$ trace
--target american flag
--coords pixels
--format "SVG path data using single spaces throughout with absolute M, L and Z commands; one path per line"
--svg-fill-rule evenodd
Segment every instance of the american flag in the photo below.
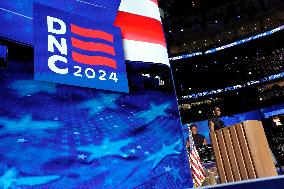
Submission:
M 193 140 L 192 134 L 190 128 L 189 131 L 189 138 L 190 148 L 188 152 L 190 164 L 194 186 L 195 187 L 200 187 L 205 179 L 206 176 L 202 166 L 200 158 Z

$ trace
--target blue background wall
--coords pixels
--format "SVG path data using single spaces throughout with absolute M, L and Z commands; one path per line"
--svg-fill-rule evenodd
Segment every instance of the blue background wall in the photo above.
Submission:
M 0 37 L 28 44 L 33 44 L 33 35 L 32 31 L 33 25 L 33 0 L 0 0 L 0 16 L 1 24 L 0 33 Z M 93 20 L 100 22 L 102 17 L 104 19 L 104 23 L 110 24 L 109 23 L 113 24 L 115 19 L 120 2 L 120 0 L 113 1 L 107 0 L 86 0 L 82 1 L 72 0 L 34 0 L 37 2 L 63 10 L 71 13 L 90 18 Z
M 0 141 L 0 188 L 102 188 L 184 188 L 192 186 L 187 155 L 182 138 L 182 132 L 175 95 L 171 93 L 145 90 L 128 94 L 116 93 L 36 81 L 33 80 L 33 64 L 32 55 L 27 62 L 27 55 L 19 50 L 16 55 L 10 57 L 8 70 L 0 70 Z M 33 19 L 32 10 L 32 0 L 5 0 L 0 2 L 0 18 L 2 25 L 0 29 L 0 37 L 29 44 L 33 43 L 32 23 Z M 89 0 L 88 3 L 99 5 L 99 7 L 73 0 L 56 1 L 38 0 L 40 2 L 66 11 L 95 19 L 104 17 L 106 22 L 113 23 L 120 1 L 98 0 Z M 24 59 L 14 59 L 15 57 Z
M 91 89 L 41 82 L 33 80 L 33 61 L 14 60 L 10 58 L 9 66 L 7 70 L 0 69 L 0 97 L 1 101 L 0 112 L 0 188 L 79 188 L 183 188 L 190 187 L 192 182 L 190 175 L 187 156 L 182 138 L 182 131 L 177 108 L 176 99 L 174 94 L 146 90 L 130 94 L 107 92 Z M 19 57 L 23 56 L 19 53 Z

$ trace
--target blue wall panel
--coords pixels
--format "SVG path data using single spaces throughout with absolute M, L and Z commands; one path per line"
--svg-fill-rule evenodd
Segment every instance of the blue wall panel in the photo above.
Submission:
M 19 42 L 29 44 L 33 44 L 33 35 L 32 31 L 33 17 L 33 0 L 0 0 L 0 16 L 1 24 L 0 33 L 0 37 Z M 103 17 L 103 23 L 109 23 L 113 24 L 116 17 L 120 1 L 100 0 L 83 0 L 85 1 L 77 0 L 37 0 L 35 1 L 46 5 L 60 9 L 75 14 L 82 16 L 87 17 L 100 23 Z
M 0 188 L 89 188 L 183 188 L 190 187 L 192 182 L 190 174 L 188 161 L 182 137 L 182 131 L 177 108 L 175 94 L 146 90 L 130 94 L 107 92 L 91 89 L 41 82 L 33 80 L 33 63 L 11 60 L 7 70 L 0 70 L 0 97 L 1 101 L 0 112 Z

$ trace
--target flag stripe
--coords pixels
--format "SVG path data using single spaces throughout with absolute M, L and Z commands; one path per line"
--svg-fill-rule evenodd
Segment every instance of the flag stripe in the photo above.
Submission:
M 153 2 L 158 5 L 158 0 L 150 0 Z
M 191 168 L 193 181 L 194 183 L 194 187 L 197 187 L 202 186 L 203 180 L 204 182 L 205 176 L 206 176 L 202 165 L 201 162 L 198 152 L 195 145 L 194 144 L 193 138 L 191 132 L 192 131 L 189 131 L 189 135 L 190 149 L 189 156 Z
M 158 4 L 156 0 L 121 0 L 121 5 L 120 3 L 119 11 L 121 11 L 131 13 L 142 16 L 152 18 L 161 22 L 160 14 Z
M 158 21 L 154 19 L 141 16 L 125 12 L 118 12 L 118 14 L 115 22 L 114 25 L 120 27 L 121 29 L 123 39 L 125 39 L 139 41 L 158 44 L 162 45 L 166 48 L 166 44 L 164 36 L 162 24 Z
M 125 58 L 130 61 L 139 61 L 153 63 L 159 63 L 169 65 L 168 55 L 166 47 L 166 43 L 163 28 L 161 21 L 160 12 L 157 0 L 121 0 L 121 2 L 115 23 L 115 25 L 121 28 L 124 46 Z
M 115 55 L 115 51 L 113 47 L 105 44 L 92 42 L 87 42 L 77 39 L 73 37 L 71 37 L 71 40 L 72 46 L 83 50 L 91 51 L 95 51 L 107 53 L 113 55 Z
M 113 35 L 103 31 L 97 30 L 88 29 L 74 25 L 75 24 L 71 24 L 71 32 L 80 36 L 92 38 L 97 38 L 105 40 L 113 43 Z
M 200 177 L 198 177 L 196 173 L 193 171 L 193 179 L 195 184 L 193 185 L 197 186 L 201 186 L 202 184 Z
M 77 62 L 82 64 L 97 65 L 110 67 L 116 69 L 116 61 L 112 59 L 106 57 L 100 56 L 91 56 L 85 55 L 72 51 L 72 56 L 73 60 Z
M 200 179 L 200 175 L 199 177 L 198 175 L 195 171 L 195 169 L 193 169 L 192 172 L 193 172 L 193 176 L 194 182 L 198 184 L 197 186 L 201 186 L 202 184 Z
M 169 66 L 169 61 L 168 57 L 167 50 L 164 46 L 158 44 L 136 41 L 124 39 L 123 42 L 125 58 L 126 60 L 135 61 L 139 61 L 165 64 Z
M 198 169 L 194 169 L 197 174 L 198 172 L 198 175 L 203 175 L 204 173 L 202 169 L 204 168 L 200 167 L 198 162 L 191 161 L 191 162 L 195 168 L 196 168 Z

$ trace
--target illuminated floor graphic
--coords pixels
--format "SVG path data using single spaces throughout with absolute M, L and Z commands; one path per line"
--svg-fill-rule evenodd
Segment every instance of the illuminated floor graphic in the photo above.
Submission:
M 130 95 L 122 93 L 105 92 L 97 90 L 43 82 L 33 81 L 33 64 L 10 60 L 8 70 L 0 69 L 0 97 L 1 101 L 0 116 L 0 188 L 83 188 L 181 188 L 190 186 L 191 179 L 189 173 L 187 159 L 183 146 L 180 122 L 174 94 L 163 93 L 156 91 L 148 91 L 138 92 Z

